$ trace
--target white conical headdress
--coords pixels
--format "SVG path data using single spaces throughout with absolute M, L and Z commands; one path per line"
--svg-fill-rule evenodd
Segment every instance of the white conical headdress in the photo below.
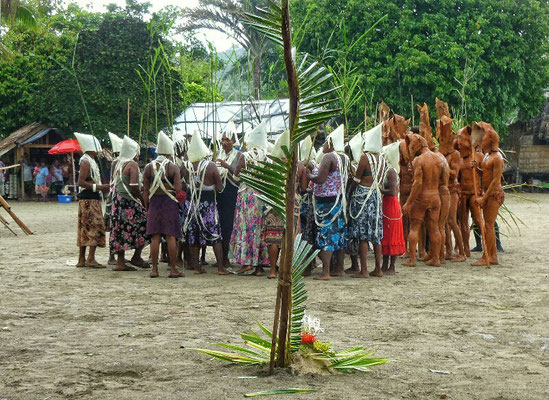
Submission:
M 212 154 L 209 149 L 204 142 L 198 130 L 194 130 L 192 138 L 187 153 L 189 162 L 197 162 L 207 157 Z
M 388 163 L 395 169 L 398 175 L 400 168 L 400 139 L 386 146 L 383 146 L 381 153 Z
M 172 137 L 173 137 L 174 146 L 178 153 L 182 153 L 188 150 L 188 141 L 184 133 L 179 130 L 174 130 Z
M 98 139 L 91 135 L 87 134 L 83 134 L 75 132 L 74 134 L 79 143 L 80 146 L 83 153 L 90 152 L 101 152 L 102 148 L 100 143 Z
M 262 122 L 250 132 L 247 138 L 246 146 L 248 151 L 253 148 L 259 148 L 265 150 L 269 150 L 269 143 L 267 139 L 266 121 L 265 120 Z
M 156 151 L 158 155 L 169 155 L 173 156 L 174 148 L 174 144 L 172 140 L 162 131 L 158 134 L 157 148 Z
M 270 153 L 273 156 L 282 159 L 282 158 L 286 158 L 286 155 L 284 151 L 283 152 L 283 147 L 286 147 L 286 152 L 289 152 L 290 145 L 289 130 L 285 130 L 277 139 Z
M 349 145 L 353 159 L 355 162 L 359 162 L 361 157 L 363 153 L 363 148 L 364 142 L 363 133 L 358 133 L 349 141 Z
M 299 160 L 303 162 L 305 162 L 309 159 L 314 159 L 314 155 L 313 151 L 314 151 L 312 139 L 310 136 L 308 136 L 300 142 L 299 147 Z
M 321 147 L 320 149 L 316 151 L 315 162 L 316 160 L 317 165 L 320 165 L 322 160 L 324 156 L 323 148 Z
M 109 137 L 111 142 L 112 148 L 112 152 L 115 153 L 120 153 L 122 145 L 123 139 L 120 138 L 116 135 L 110 132 L 108 132 Z
M 380 153 L 382 149 L 382 130 L 383 122 L 363 134 L 364 145 L 363 149 L 365 152 L 376 153 Z
M 333 132 L 329 134 L 326 140 L 330 142 L 333 147 L 335 152 L 344 152 L 345 148 L 344 137 L 344 125 L 342 124 L 337 127 Z
M 133 160 L 135 156 L 139 154 L 140 149 L 138 143 L 129 137 L 128 136 L 124 136 L 121 147 L 120 151 L 119 160 L 121 162 Z
M 238 146 L 240 145 L 235 124 L 233 120 L 231 120 L 233 119 L 229 120 L 225 127 L 223 131 L 222 137 L 226 137 L 229 139 L 234 140 L 234 144 Z

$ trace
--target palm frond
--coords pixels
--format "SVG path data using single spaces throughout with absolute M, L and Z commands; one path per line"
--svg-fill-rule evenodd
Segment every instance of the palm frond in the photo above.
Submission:
M 247 398 L 263 396 L 277 395 L 282 394 L 291 394 L 302 393 L 315 392 L 318 390 L 314 389 L 307 389 L 293 388 L 289 388 L 287 389 L 278 389 L 268 390 L 250 393 L 244 394 L 244 397 Z
M 298 234 L 294 242 L 294 251 L 292 263 L 292 296 L 290 338 L 290 351 L 294 352 L 298 351 L 301 344 L 302 321 L 305 311 L 305 307 L 304 303 L 307 299 L 307 294 L 303 277 L 303 272 L 318 254 L 319 250 L 312 251 L 312 245 L 303 240 L 301 234 Z
M 38 24 L 36 16 L 33 10 L 25 5 L 19 4 L 15 13 L 14 20 L 15 22 L 20 23 L 26 27 L 31 28 L 37 28 Z
M 270 207 L 285 221 L 286 217 L 285 203 L 286 197 L 285 188 L 289 173 L 289 163 L 281 160 L 275 157 L 269 156 L 269 161 L 261 161 L 256 164 L 252 164 L 242 171 L 240 177 L 241 181 L 257 192 L 257 197 L 263 201 Z

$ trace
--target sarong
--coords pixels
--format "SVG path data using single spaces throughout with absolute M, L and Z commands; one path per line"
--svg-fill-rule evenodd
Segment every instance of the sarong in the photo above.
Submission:
M 178 203 L 179 215 L 179 221 L 181 228 L 182 230 L 185 224 L 185 223 L 187 212 L 186 202 L 181 203 L 181 202 Z M 185 243 L 186 237 L 185 239 L 185 235 L 182 235 L 178 240 L 179 243 Z
M 335 196 L 333 200 L 325 201 L 319 201 L 318 196 L 316 200 L 317 214 L 317 219 L 320 225 L 321 226 L 317 226 L 316 247 L 323 251 L 336 251 L 345 248 L 346 242 L 346 226 L 341 203 L 334 206 L 335 202 Z M 330 223 L 331 219 L 338 214 L 334 221 Z M 321 216 L 327 213 L 329 214 L 321 218 Z
M 355 190 L 351 198 L 350 207 L 350 213 L 351 219 L 349 227 L 349 238 L 361 241 L 367 241 L 373 244 L 380 244 L 383 236 L 383 225 L 381 205 L 377 193 L 372 193 L 363 208 L 363 204 L 367 196 L 370 191 L 370 187 L 358 186 Z M 358 215 L 362 207 L 362 212 Z
M 383 238 L 381 242 L 382 250 L 382 254 L 385 256 L 397 256 L 405 253 L 405 247 L 402 220 L 402 214 L 399 201 L 397 196 L 384 196 L 382 208 L 383 214 Z
M 303 196 L 301 207 L 301 211 L 300 220 L 301 225 L 302 239 L 311 245 L 316 246 L 316 241 L 317 229 L 316 224 L 314 218 L 314 207 L 311 195 Z
M 154 195 L 150 200 L 147 216 L 147 226 L 146 233 L 147 235 L 160 234 L 180 238 L 182 235 L 181 225 L 179 219 L 179 204 L 166 195 Z
M 238 192 L 238 188 L 227 181 L 225 188 L 222 192 L 217 195 L 217 207 L 219 215 L 219 221 L 221 228 L 221 234 L 224 249 L 228 249 L 233 230 L 234 221 L 236 204 Z
M 185 203 L 186 215 L 186 230 L 184 233 L 185 240 L 189 245 L 196 246 L 212 245 L 221 241 L 221 229 L 218 218 L 215 196 L 214 192 L 203 192 L 197 205 L 187 200 Z
M 263 236 L 264 242 L 268 245 L 273 244 L 277 245 L 281 245 L 284 234 L 285 227 L 283 221 L 274 210 L 270 210 L 264 217 L 263 222 Z
M 243 265 L 257 266 L 262 265 L 269 265 L 267 247 L 263 240 L 262 234 L 264 203 L 258 199 L 252 189 L 245 187 L 240 190 L 237 197 L 237 202 L 235 214 L 233 231 L 230 242 L 229 255 L 231 262 Z
M 110 208 L 110 218 L 111 228 L 109 241 L 110 251 L 114 254 L 119 252 L 138 248 L 145 245 L 148 241 L 146 234 L 147 220 L 146 211 L 143 205 L 132 200 L 123 197 L 117 193 L 113 193 L 112 200 L 112 204 Z
M 79 200 L 77 237 L 77 246 L 105 247 L 106 240 L 105 235 L 105 225 L 102 213 L 102 209 L 101 200 Z

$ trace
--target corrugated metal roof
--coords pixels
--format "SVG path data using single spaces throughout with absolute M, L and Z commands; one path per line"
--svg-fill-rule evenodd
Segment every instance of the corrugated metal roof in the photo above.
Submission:
M 219 132 L 223 130 L 228 123 L 232 118 L 241 137 L 258 125 L 261 121 L 266 120 L 266 124 L 270 139 L 274 140 L 286 129 L 288 129 L 289 109 L 289 99 L 276 99 L 272 100 L 251 100 L 244 102 L 195 103 L 191 104 L 180 116 L 175 119 L 174 129 L 190 135 L 197 129 L 204 138 L 212 138 L 214 132 Z

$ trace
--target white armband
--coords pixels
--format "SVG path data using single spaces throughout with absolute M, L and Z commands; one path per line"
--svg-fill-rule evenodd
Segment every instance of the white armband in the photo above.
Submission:
M 94 183 L 92 186 L 93 193 L 94 192 L 98 191 L 97 190 L 97 185 Z

